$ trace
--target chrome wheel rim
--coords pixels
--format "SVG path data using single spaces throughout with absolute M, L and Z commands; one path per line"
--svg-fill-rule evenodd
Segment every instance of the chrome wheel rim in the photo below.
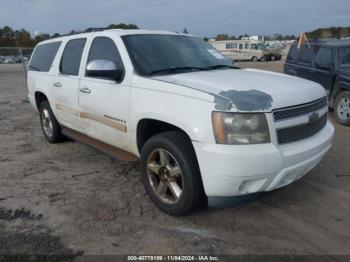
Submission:
M 155 194 L 163 203 L 168 204 L 174 204 L 178 203 L 181 199 L 183 194 L 184 185 L 184 181 L 182 171 L 177 161 L 173 155 L 166 150 L 158 148 L 156 149 L 149 155 L 147 163 L 147 173 L 150 185 Z
M 340 119 L 344 121 L 350 119 L 350 99 L 346 98 L 341 98 L 338 103 L 337 110 L 337 114 Z
M 51 137 L 53 133 L 53 126 L 52 119 L 51 119 L 49 111 L 47 109 L 43 109 L 41 114 L 41 118 L 42 124 L 45 134 L 49 137 Z

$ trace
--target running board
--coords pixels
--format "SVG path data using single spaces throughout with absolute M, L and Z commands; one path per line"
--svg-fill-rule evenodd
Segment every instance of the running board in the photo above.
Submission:
M 110 145 L 97 140 L 90 137 L 81 133 L 66 127 L 62 127 L 62 128 L 61 132 L 66 136 L 74 140 L 75 140 L 92 147 L 109 155 L 114 158 L 119 159 L 117 160 L 132 161 L 138 161 L 139 159 L 138 157 L 131 153 Z

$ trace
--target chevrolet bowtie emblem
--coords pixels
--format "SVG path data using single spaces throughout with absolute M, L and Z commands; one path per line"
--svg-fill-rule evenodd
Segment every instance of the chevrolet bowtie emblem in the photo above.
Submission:
M 310 124 L 313 123 L 317 122 L 317 119 L 318 121 L 320 117 L 319 116 L 318 112 L 313 112 L 309 114 L 308 121 Z

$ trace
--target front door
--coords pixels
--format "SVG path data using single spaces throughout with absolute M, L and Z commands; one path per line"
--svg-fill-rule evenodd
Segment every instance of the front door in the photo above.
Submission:
M 124 80 L 117 82 L 115 80 L 100 78 L 86 76 L 85 73 L 79 83 L 79 117 L 80 123 L 84 131 L 88 136 L 117 147 L 123 147 L 129 143 L 128 136 L 129 100 L 130 87 L 126 84 Z M 115 41 L 108 37 L 95 37 L 92 42 L 88 56 L 86 60 L 85 68 L 90 61 L 97 60 L 107 60 L 111 61 L 120 69 L 124 68 L 123 63 L 121 58 Z
M 85 37 L 68 41 L 63 52 L 57 75 L 54 80 L 53 86 L 54 100 L 54 105 L 57 118 L 61 124 L 65 126 L 79 131 L 80 129 L 78 115 L 78 97 L 79 77 L 79 73 L 82 55 L 85 45 L 86 41 Z
M 333 58 L 332 49 L 327 47 L 321 47 L 318 52 L 315 62 L 315 67 L 313 77 L 314 77 L 312 80 L 319 83 L 320 84 L 326 89 L 327 93 L 329 93 L 332 87 L 333 77 Z

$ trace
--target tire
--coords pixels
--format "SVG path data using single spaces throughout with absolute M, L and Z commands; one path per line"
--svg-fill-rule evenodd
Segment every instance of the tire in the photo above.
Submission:
M 65 139 L 64 135 L 61 132 L 61 128 L 56 118 L 53 113 L 48 101 L 47 100 L 43 101 L 42 101 L 39 107 L 39 114 L 42 131 L 44 135 L 44 136 L 49 143 L 56 143 L 64 141 Z
M 145 189 L 153 203 L 162 211 L 167 214 L 174 216 L 182 216 L 194 211 L 204 203 L 204 192 L 197 160 L 191 142 L 186 135 L 178 131 L 170 131 L 153 136 L 146 142 L 142 149 L 141 156 L 141 163 L 142 179 Z M 175 182 L 177 186 L 173 186 Z
M 259 61 L 258 57 L 254 56 L 253 58 L 252 56 L 252 61 L 254 62 L 258 62 Z
M 333 109 L 334 109 L 334 112 L 337 122 L 343 125 L 350 126 L 350 91 L 343 91 L 338 95 L 337 95 Z

